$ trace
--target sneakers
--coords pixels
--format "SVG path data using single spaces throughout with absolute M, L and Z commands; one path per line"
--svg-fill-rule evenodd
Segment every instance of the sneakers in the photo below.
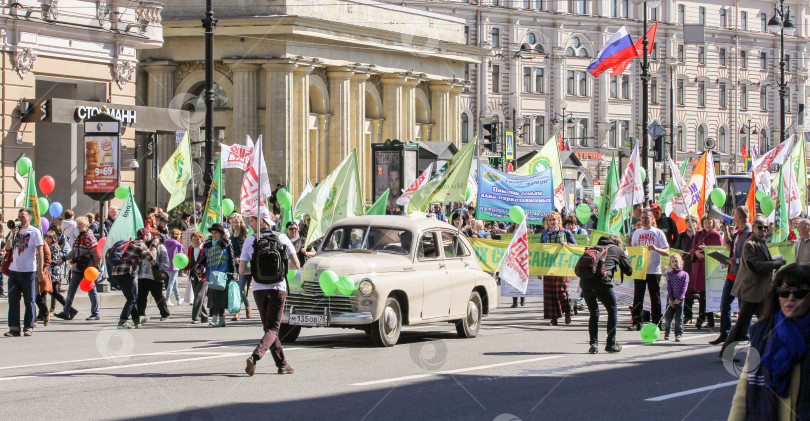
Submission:
M 682 337 L 680 336 L 676 336 L 675 338 L 675 342 L 682 342 Z
M 668 341 L 670 336 L 668 333 L 664 335 L 664 341 Z
M 146 316 L 141 315 L 140 317 L 139 315 L 139 323 L 138 321 L 137 325 L 141 325 L 145 323 L 148 319 Z
M 135 322 L 134 327 L 137 329 L 141 328 L 144 325 L 141 323 L 136 323 Z
M 127 321 L 125 322 L 119 322 L 118 326 L 116 327 L 119 329 L 132 329 L 133 327 L 132 323 L 131 323 Z
M 256 363 L 253 358 L 253 356 L 251 356 L 246 360 L 246 364 L 245 371 L 249 376 L 253 376 L 255 373 Z
M 292 374 L 295 372 L 294 370 L 289 364 L 285 363 L 284 366 L 280 367 L 278 370 L 278 374 Z
M 170 306 L 174 306 L 176 305 L 171 302 L 172 301 L 167 300 L 167 305 Z
M 588 351 L 588 353 L 593 354 L 595 354 L 599 352 L 598 346 L 596 345 L 590 345 L 590 347 Z
M 169 316 L 164 316 L 166 317 L 162 317 L 161 316 L 160 321 L 165 321 L 169 319 L 171 317 Z
M 10 330 L 3 335 L 6 337 L 17 337 L 21 336 L 21 335 L 20 331 L 16 330 Z
M 218 317 L 218 322 L 216 326 L 219 327 L 224 327 L 226 326 L 225 322 L 225 317 L 226 316 L 222 315 Z
M 605 346 L 605 351 L 611 353 L 616 353 L 620 352 L 622 348 L 621 345 L 617 344 L 610 344 Z
M 627 327 L 628 332 L 629 331 L 640 331 L 641 329 L 641 325 L 637 323 L 634 323 Z
M 213 327 L 217 327 L 218 326 L 218 322 L 219 316 L 215 315 L 211 317 L 211 322 L 210 320 L 209 326 Z
M 32 330 L 25 330 L 23 334 L 24 336 L 29 337 L 33 335 L 33 334 Z
M 91 316 L 84 319 L 87 321 L 99 321 L 100 319 L 100 317 L 98 316 Z

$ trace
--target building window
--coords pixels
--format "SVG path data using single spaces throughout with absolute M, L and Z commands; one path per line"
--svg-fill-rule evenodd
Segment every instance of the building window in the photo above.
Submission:
M 684 131 L 682 127 L 679 127 L 679 128 L 676 134 L 676 141 L 677 147 L 679 151 L 683 151 L 685 150 L 684 137 Z
M 769 144 L 766 131 L 765 129 L 761 130 L 760 131 L 760 135 L 759 148 L 758 152 L 760 156 L 764 155 L 768 150 L 769 148 Z
M 535 121 L 535 143 L 538 145 L 545 145 L 545 116 L 538 116 Z
M 470 40 L 470 35 L 469 26 L 465 26 L 464 30 L 464 34 L 465 44 L 468 44 L 469 46 Z
M 536 9 L 539 10 L 544 10 L 544 7 L 543 0 L 536 0 Z
M 747 30 L 747 18 L 748 16 L 746 11 L 742 11 L 741 13 L 740 22 L 740 29 L 743 30 Z
M 790 114 L 791 110 L 791 96 L 790 87 L 785 87 L 785 112 Z
M 677 58 L 678 62 L 684 62 L 684 44 L 683 46 L 682 44 L 677 46 Z
M 618 4 L 618 0 L 610 0 L 610 5 L 609 3 L 610 11 L 610 16 L 613 17 L 618 17 L 618 9 L 617 11 Z
M 740 108 L 743 109 L 747 109 L 748 98 L 747 93 L 748 95 L 747 86 L 743 84 L 740 88 Z
M 649 58 L 651 59 L 649 60 L 656 60 L 658 59 L 657 55 L 658 57 L 657 50 L 658 52 L 657 43 L 653 43 Z M 652 9 L 655 10 L 657 9 Z
M 724 28 L 728 26 L 727 11 L 727 9 L 723 8 L 721 8 L 719 12 L 720 12 L 720 26 Z
M 676 85 L 676 97 L 677 105 L 683 106 L 684 104 L 684 86 L 685 84 L 683 79 L 678 79 Z
M 540 93 L 544 93 L 544 88 L 545 84 L 544 79 L 544 69 L 540 68 L 536 68 L 538 69 L 535 69 L 535 92 Z
M 629 0 L 622 0 L 622 9 L 621 13 L 623 18 L 629 18 L 629 8 L 630 10 L 629 4 Z
M 698 151 L 704 151 L 705 147 L 704 149 L 706 138 L 706 130 L 704 126 L 699 124 L 697 132 L 697 140 L 696 138 L 697 143 L 696 147 Z
M 727 152 L 726 137 L 726 131 L 725 127 L 721 126 L 718 131 L 718 144 L 719 150 L 722 154 Z
M 785 70 L 786 72 L 790 72 L 791 71 L 790 58 L 791 58 L 789 54 L 785 54 L 784 58 L 785 66 Z
M 698 24 L 703 25 L 705 25 L 705 22 L 706 8 L 701 6 L 699 9 Z
M 522 144 L 531 144 L 532 140 L 530 130 L 531 132 L 531 117 L 525 116 L 523 119 L 523 125 L 522 130 L 519 136 L 520 142 Z
M 526 9 L 531 9 L 531 0 L 524 0 L 523 3 L 523 8 Z
M 618 98 L 618 89 L 617 85 L 618 85 L 617 77 L 611 77 L 610 80 L 610 98 Z
M 658 17 L 658 12 L 659 8 L 650 8 L 649 11 L 649 20 L 655 22 L 659 20 Z
M 492 5 L 495 6 L 500 6 L 500 0 L 492 0 Z
M 621 121 L 620 125 L 621 130 L 620 135 L 620 141 L 624 141 L 622 140 L 627 139 L 630 137 L 629 126 L 630 128 L 629 121 L 624 120 L 626 121 Z
M 705 81 L 702 81 L 698 82 L 698 106 L 703 107 L 705 107 Z
M 767 111 L 767 87 L 763 86 L 762 86 L 760 90 L 760 110 L 765 111 Z
M 499 48 L 500 46 L 500 33 L 499 28 L 492 28 L 491 33 L 491 42 L 493 47 L 495 48 Z
M 467 114 L 466 113 L 462 113 L 461 118 L 461 132 L 462 142 L 464 143 L 468 143 L 469 141 L 469 118 Z
M 747 68 L 747 51 L 743 50 L 742 50 L 740 51 L 739 52 L 739 59 L 740 63 L 739 64 L 741 68 Z
M 720 66 L 726 66 L 726 49 L 724 48 L 720 48 L 719 51 L 719 62 Z
M 659 102 L 658 87 L 658 80 L 656 77 L 652 77 L 650 81 L 650 102 L 653 104 L 658 104 Z
M 570 95 L 575 95 L 576 93 L 576 85 L 575 72 L 571 70 L 567 70 L 567 94 Z
M 622 75 L 621 86 L 621 91 L 623 100 L 624 99 L 630 99 L 630 79 L 628 75 Z
M 580 133 L 579 140 L 578 144 L 582 147 L 589 147 L 588 131 L 589 125 L 589 120 L 586 118 L 582 118 L 579 123 Z
M 528 67 L 524 67 L 523 74 L 523 92 L 531 92 L 532 84 L 532 69 Z
M 501 81 L 500 74 L 500 65 L 493 65 L 492 68 L 492 92 L 495 93 L 500 93 L 500 85 Z
M 537 39 L 535 34 L 530 32 L 528 35 L 528 40 L 530 44 L 535 44 L 537 43 Z
M 760 14 L 761 24 L 761 32 L 766 33 L 764 32 L 768 32 L 767 25 L 768 18 L 766 13 L 762 13 Z
M 681 4 L 678 5 L 677 14 L 677 21 L 680 25 L 685 23 L 685 5 Z
M 764 51 L 763 50 L 760 54 L 760 66 L 763 70 L 767 69 L 768 65 L 767 53 Z
M 570 144 L 574 144 L 575 146 L 575 142 L 574 140 L 576 137 L 576 126 L 577 125 L 573 124 L 567 127 L 567 137 L 569 142 L 568 143 Z
M 699 46 L 698 49 L 698 63 L 702 65 L 705 65 L 705 47 L 703 46 Z
M 571 46 L 566 49 L 566 55 L 570 57 L 589 57 L 588 53 L 584 46 L 583 47 L 580 40 L 578 37 L 574 37 L 571 42 Z
M 585 0 L 568 0 L 568 13 L 586 14 L 588 13 L 587 2 L 589 1 Z
M 616 148 L 618 147 L 618 143 L 617 128 L 615 123 L 611 124 L 609 129 L 608 136 L 608 144 L 610 148 Z
M 726 100 L 727 94 L 727 86 L 725 82 L 720 82 L 719 85 L 719 104 L 720 108 L 725 109 L 727 106 Z

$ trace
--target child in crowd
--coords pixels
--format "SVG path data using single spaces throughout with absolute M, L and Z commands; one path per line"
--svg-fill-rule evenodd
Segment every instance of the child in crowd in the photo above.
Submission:
M 683 260 L 681 256 L 677 254 L 672 254 L 669 261 L 670 271 L 666 273 L 667 287 L 667 301 L 668 305 L 665 315 L 665 333 L 664 340 L 669 340 L 673 316 L 675 320 L 675 342 L 681 342 L 683 333 L 683 302 L 689 282 L 689 276 L 683 269 Z

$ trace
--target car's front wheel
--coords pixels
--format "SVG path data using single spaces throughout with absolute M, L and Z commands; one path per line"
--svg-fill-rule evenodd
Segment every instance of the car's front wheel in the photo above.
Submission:
M 290 325 L 286 323 L 281 323 L 279 331 L 279 338 L 282 343 L 294 343 L 297 339 L 300 334 L 301 330 L 301 326 Z
M 401 332 L 402 322 L 401 305 L 395 297 L 388 297 L 384 308 L 381 317 L 370 325 L 372 339 L 375 345 L 383 347 L 390 347 L 396 344 L 399 338 Z
M 460 338 L 473 338 L 477 336 L 479 331 L 482 315 L 482 301 L 480 295 L 477 291 L 473 291 L 469 299 L 467 306 L 467 312 L 465 318 L 461 319 L 456 322 L 456 330 Z

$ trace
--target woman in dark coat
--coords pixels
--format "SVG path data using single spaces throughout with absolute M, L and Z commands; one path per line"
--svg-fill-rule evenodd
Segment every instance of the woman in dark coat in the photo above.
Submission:
M 204 243 L 202 255 L 196 266 L 196 271 L 200 274 L 204 272 L 209 285 L 208 294 L 209 313 L 212 318 L 209 326 L 216 327 L 225 327 L 225 321 L 224 312 L 228 305 L 228 283 L 236 281 L 237 271 L 232 243 L 225 236 L 225 230 L 221 223 L 215 223 L 209 230 L 211 237 Z M 211 288 L 214 272 L 223 272 L 227 274 L 227 281 L 224 290 L 215 290 Z
M 705 252 L 704 250 L 705 246 L 719 246 L 723 244 L 723 240 L 720 234 L 715 228 L 715 221 L 704 215 L 701 219 L 701 225 L 702 229 L 695 234 L 690 252 L 692 263 L 689 286 L 687 292 L 685 300 L 688 307 L 691 309 L 696 295 L 698 297 L 699 305 L 699 315 L 694 326 L 700 330 L 705 320 L 709 328 L 714 327 L 714 316 L 712 312 L 706 313 L 706 306 Z
M 557 319 L 565 315 L 565 324 L 571 324 L 571 312 L 569 304 L 568 287 L 568 281 L 566 277 L 545 275 L 543 281 L 544 319 L 550 319 L 549 326 L 557 326 Z M 542 237 L 542 243 L 572 244 L 576 245 L 575 239 L 570 231 L 562 227 L 560 214 L 556 212 L 552 212 L 543 219 L 548 225 L 548 229 L 543 232 Z

